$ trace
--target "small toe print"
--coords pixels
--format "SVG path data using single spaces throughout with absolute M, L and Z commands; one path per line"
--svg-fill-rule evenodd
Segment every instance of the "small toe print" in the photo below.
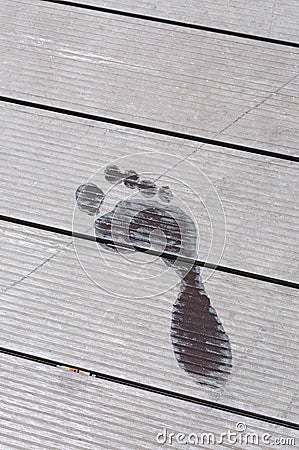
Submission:
M 139 175 L 133 170 L 126 170 L 125 172 L 124 185 L 129 188 L 132 189 L 134 189 L 138 187 L 139 179 Z
M 152 197 L 156 195 L 157 191 L 157 187 L 155 183 L 149 180 L 141 180 L 138 184 L 138 189 L 144 197 Z
M 104 199 L 105 195 L 103 191 L 99 187 L 92 183 L 88 183 L 81 185 L 77 188 L 76 195 L 76 199 L 78 207 L 81 211 L 90 215 L 94 215 L 98 214 L 101 205 Z
M 124 178 L 124 174 L 121 171 L 118 166 L 114 165 L 109 165 L 105 170 L 105 180 L 112 184 L 117 184 L 122 182 Z
M 173 197 L 173 195 L 169 187 L 170 186 L 163 186 L 159 188 L 158 195 L 161 201 L 168 203 L 170 202 Z

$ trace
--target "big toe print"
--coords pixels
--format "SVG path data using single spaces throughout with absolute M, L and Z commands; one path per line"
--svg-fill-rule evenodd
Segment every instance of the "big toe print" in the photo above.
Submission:
M 153 243 L 151 239 L 153 230 L 159 230 L 164 238 L 163 261 L 174 269 L 180 277 L 180 291 L 173 307 L 170 333 L 175 357 L 180 367 L 200 383 L 218 385 L 226 381 L 232 366 L 232 357 L 229 339 L 205 290 L 201 280 L 199 266 L 194 263 L 186 270 L 186 263 L 175 255 L 192 258 L 196 257 L 196 243 L 197 239 L 196 228 L 190 217 L 179 208 L 170 205 L 172 194 L 167 186 L 158 187 L 152 182 L 148 180 L 140 180 L 137 173 L 129 170 L 122 174 L 119 168 L 115 166 L 109 166 L 106 171 L 106 180 L 114 184 L 123 182 L 125 186 L 131 189 L 138 189 L 145 199 L 136 199 L 120 201 L 109 213 L 98 217 L 95 222 L 95 232 L 97 237 L 104 238 L 106 242 L 102 244 L 105 248 L 111 251 L 116 251 L 116 244 L 127 243 L 137 247 L 149 248 Z M 89 214 L 98 214 L 101 203 L 104 197 L 103 192 L 94 185 L 83 185 L 77 189 L 77 202 L 80 209 Z M 163 204 L 152 198 L 157 196 Z

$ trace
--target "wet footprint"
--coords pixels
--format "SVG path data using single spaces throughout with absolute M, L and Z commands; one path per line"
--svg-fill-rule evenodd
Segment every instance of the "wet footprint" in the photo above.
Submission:
M 144 248 L 155 247 L 152 234 L 153 230 L 159 230 L 165 238 L 163 252 L 174 255 L 172 259 L 162 258 L 167 266 L 172 266 L 181 279 L 180 292 L 173 306 L 171 328 L 171 337 L 175 356 L 180 367 L 201 383 L 216 386 L 225 382 L 231 370 L 232 364 L 232 357 L 229 339 L 213 307 L 201 281 L 199 265 L 191 264 L 186 271 L 186 263 L 176 260 L 175 255 L 185 256 L 191 258 L 195 257 L 197 235 L 195 225 L 189 216 L 179 208 L 170 205 L 172 194 L 168 186 L 157 187 L 151 180 L 140 180 L 137 173 L 130 170 L 122 173 L 117 166 L 109 166 L 105 172 L 105 177 L 108 182 L 115 184 L 123 182 L 126 187 L 133 189 L 137 188 L 145 198 L 144 200 L 125 200 L 120 202 L 108 213 L 97 218 L 95 222 L 95 232 L 97 237 L 109 239 L 111 243 L 101 245 L 111 251 L 117 251 L 114 241 L 127 243 Z M 98 214 L 105 195 L 95 184 L 89 183 L 78 187 L 76 194 L 77 203 L 80 210 L 91 215 Z M 116 220 L 118 223 L 119 237 L 112 230 Z M 167 205 L 151 199 L 156 196 Z M 122 220 L 125 224 L 122 230 Z

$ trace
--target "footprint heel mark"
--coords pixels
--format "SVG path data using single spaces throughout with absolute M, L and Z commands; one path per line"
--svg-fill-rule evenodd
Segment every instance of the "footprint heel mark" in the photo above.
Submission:
M 227 378 L 232 366 L 232 357 L 229 339 L 206 293 L 200 277 L 200 268 L 194 264 L 185 275 L 184 264 L 162 258 L 168 266 L 174 265 L 176 271 L 181 277 L 180 292 L 173 308 L 171 330 L 171 337 L 175 356 L 180 367 L 199 382 L 206 383 L 223 383 Z M 139 204 L 140 212 L 136 214 L 130 223 L 130 239 L 132 243 L 148 247 L 150 243 L 150 234 L 153 229 L 158 229 L 162 231 L 167 240 L 164 251 L 168 253 L 179 254 L 182 247 L 189 247 L 193 240 L 184 242 L 183 233 L 193 234 L 197 231 L 189 225 L 191 220 L 178 208 L 169 212 L 163 207 L 152 204 L 150 207 L 144 203 Z
M 232 368 L 232 354 L 229 339 L 205 291 L 200 278 L 200 270 L 198 266 L 193 265 L 192 269 L 181 281 L 180 292 L 174 305 L 172 313 L 171 336 L 174 352 L 179 365 L 183 369 L 200 383 L 213 385 L 225 382 Z

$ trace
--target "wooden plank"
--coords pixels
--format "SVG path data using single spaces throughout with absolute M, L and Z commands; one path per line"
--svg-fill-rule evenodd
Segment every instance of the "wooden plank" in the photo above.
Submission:
M 299 50 L 226 36 L 125 17 L 37 1 L 1 0 L 1 55 L 2 61 L 0 91 L 3 95 L 88 113 L 194 135 L 227 140 L 278 152 L 298 155 L 298 101 L 296 97 L 296 81 Z
M 165 448 L 182 448 L 182 438 L 186 448 L 194 448 L 193 442 L 217 448 L 236 448 L 233 438 L 238 438 L 238 445 L 246 445 L 246 433 L 258 435 L 255 441 L 259 448 L 268 448 L 276 440 L 289 439 L 290 449 L 299 437 L 297 431 L 236 415 L 211 409 L 175 399 L 90 377 L 86 377 L 60 369 L 13 357 L 1 355 L 0 359 L 1 375 L 0 379 L 1 419 L 0 435 L 2 448 L 17 449 L 80 449 L 92 450 L 96 448 L 115 449 L 157 449 L 165 445 Z M 237 432 L 237 427 L 242 430 L 242 423 L 247 427 L 246 432 Z M 237 433 L 229 438 L 226 434 L 221 440 L 221 433 Z M 186 434 L 176 440 L 178 432 Z M 213 433 L 210 437 L 202 433 Z
M 2 228 L 2 238 L 10 244 L 7 246 L 1 246 L 0 251 L 0 261 L 1 267 L 5 267 L 5 274 L 0 270 L 0 278 L 1 290 L 5 290 L 28 276 L 35 270 L 55 257 L 69 242 L 62 236 L 52 234 L 45 239 L 45 235 L 34 229 L 27 228 L 27 244 L 19 248 L 18 243 L 24 232 L 13 225 L 6 229 Z M 14 253 L 15 257 L 12 264 L 10 260 L 12 247 L 16 248 Z
M 298 282 L 298 247 L 293 243 L 297 242 L 299 201 L 297 177 L 297 166 L 290 162 L 253 155 L 248 155 L 214 146 L 205 146 L 179 139 L 154 135 L 122 127 L 118 127 L 12 105 L 1 104 L 0 111 L 1 190 L 0 205 L 1 214 L 84 233 L 93 225 L 93 218 L 88 223 L 89 218 L 83 214 L 73 222 L 76 189 L 101 169 L 95 181 L 107 195 L 103 207 L 108 213 L 117 202 L 126 198 L 133 192 L 123 187 L 111 190 L 111 185 L 104 180 L 103 169 L 118 158 L 125 158 L 117 163 L 124 169 L 136 169 L 145 173 L 145 177 L 154 180 L 159 177 L 158 185 L 169 184 L 175 197 L 172 202 L 193 211 L 195 222 L 198 226 L 199 241 L 198 256 L 202 260 L 283 279 Z M 209 254 L 211 242 L 215 242 L 214 250 Z M 151 152 L 155 155 L 148 159 Z
M 260 0 L 250 3 L 245 0 L 218 0 L 211 2 L 208 0 L 184 0 L 184 2 L 177 0 L 164 0 L 163 2 L 156 0 L 141 0 L 137 1 L 133 0 L 75 0 L 75 3 L 108 8 L 177 21 L 244 33 L 296 42 L 298 42 L 299 29 L 298 25 L 299 11 L 298 1 L 294 0 L 282 1 L 284 0 Z
M 298 418 L 298 368 L 296 360 L 298 335 L 297 330 L 298 290 L 258 281 L 206 270 L 203 274 L 205 288 L 229 338 L 232 351 L 232 369 L 226 378 L 226 382 L 218 383 L 217 378 L 220 373 L 217 368 L 214 375 L 194 378 L 179 366 L 174 355 L 170 332 L 173 305 L 182 288 L 178 284 L 180 280 L 172 268 L 165 269 L 163 262 L 142 254 L 122 255 L 103 250 L 95 244 L 81 240 L 75 241 L 75 249 L 69 246 L 18 283 L 14 283 L 1 297 L 0 335 L 2 347 L 60 361 L 71 366 L 80 367 L 193 396 L 220 402 L 227 405 L 294 421 Z M 6 239 L 0 244 L 11 251 L 11 264 L 19 265 L 19 259 L 15 255 L 16 250 L 25 256 L 21 249 L 27 245 L 28 229 L 20 226 L 20 238 L 17 244 Z M 202 317 L 195 316 L 190 320 L 201 323 Z M 192 295 L 198 300 L 196 287 Z M 4 224 L 1 229 L 10 228 Z M 5 277 L 6 269 L 4 264 L 3 271 Z

